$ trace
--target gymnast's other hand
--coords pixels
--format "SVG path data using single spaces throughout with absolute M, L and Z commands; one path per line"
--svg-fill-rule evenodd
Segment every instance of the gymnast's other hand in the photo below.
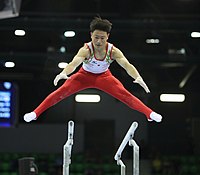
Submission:
M 54 85 L 57 86 L 58 81 L 62 79 L 69 79 L 71 77 L 69 77 L 64 73 L 61 72 L 61 73 L 56 76 L 54 80 Z
M 140 86 L 142 86 L 146 92 L 146 93 L 150 93 L 150 90 L 149 89 L 143 80 L 142 77 L 137 77 L 135 81 L 132 82 L 140 84 Z

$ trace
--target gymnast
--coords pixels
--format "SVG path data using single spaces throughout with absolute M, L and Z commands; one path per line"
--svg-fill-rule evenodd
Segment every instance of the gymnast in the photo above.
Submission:
M 148 121 L 162 122 L 162 116 L 154 111 L 148 107 L 140 100 L 125 89 L 121 82 L 113 76 L 109 69 L 110 64 L 115 60 L 120 66 L 126 70 L 127 74 L 133 78 L 133 83 L 138 83 L 148 94 L 150 91 L 143 79 L 135 67 L 131 64 L 120 50 L 111 43 L 107 42 L 109 37 L 112 26 L 112 23 L 107 20 L 100 17 L 95 17 L 90 24 L 90 29 L 91 41 L 83 45 L 79 50 L 70 63 L 64 68 L 62 72 L 55 77 L 54 82 L 55 87 L 60 79 L 66 79 L 62 86 L 47 96 L 41 104 L 35 109 L 31 112 L 24 115 L 24 121 L 29 122 L 35 120 L 46 110 L 60 101 L 69 96 L 75 93 L 88 88 L 95 88 L 103 91 L 109 94 L 122 102 L 131 108 L 144 114 Z M 82 66 L 77 73 L 72 74 L 75 70 L 81 63 Z M 73 74 L 70 76 L 68 75 Z

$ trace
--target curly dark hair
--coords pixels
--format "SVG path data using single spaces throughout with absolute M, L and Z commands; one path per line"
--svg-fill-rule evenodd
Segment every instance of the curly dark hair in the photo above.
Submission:
M 96 30 L 99 30 L 104 31 L 108 33 L 110 33 L 112 27 L 112 23 L 106 19 L 102 19 L 101 17 L 96 17 L 91 21 L 90 26 L 90 31 L 93 32 Z

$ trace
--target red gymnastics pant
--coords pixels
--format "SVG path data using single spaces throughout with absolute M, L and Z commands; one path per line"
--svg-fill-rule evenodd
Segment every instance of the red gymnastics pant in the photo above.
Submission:
M 79 71 L 71 76 L 70 79 L 66 80 L 64 84 L 45 98 L 45 100 L 33 111 L 35 112 L 37 117 L 43 112 L 50 107 L 54 105 L 65 98 L 79 91 L 89 88 L 95 88 L 103 91 L 111 95 L 122 102 L 129 106 L 129 107 L 142 113 L 145 114 L 148 120 L 152 111 L 152 110 L 145 105 L 137 98 L 125 89 L 121 82 L 113 76 L 109 70 L 103 73 L 99 74 L 95 74 L 85 71 L 82 67 Z

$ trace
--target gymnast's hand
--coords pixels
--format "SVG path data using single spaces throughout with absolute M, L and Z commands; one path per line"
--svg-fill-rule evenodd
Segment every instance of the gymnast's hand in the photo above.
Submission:
M 61 73 L 56 76 L 54 80 L 54 85 L 57 86 L 58 81 L 62 79 L 69 79 L 71 77 L 69 77 L 65 74 L 61 72 Z
M 137 77 L 135 81 L 132 82 L 140 84 L 140 86 L 142 86 L 146 92 L 146 93 L 150 93 L 150 90 L 149 89 L 143 80 L 142 77 Z

